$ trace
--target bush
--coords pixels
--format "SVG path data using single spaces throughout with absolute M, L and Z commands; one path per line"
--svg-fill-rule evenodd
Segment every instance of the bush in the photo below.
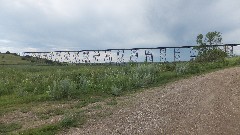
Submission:
M 83 92 L 86 93 L 87 93 L 88 89 L 89 89 L 90 79 L 89 79 L 84 75 L 79 74 L 76 78 L 75 81 L 76 79 L 77 85 L 77 89 L 78 89 Z
M 175 71 L 176 67 L 176 63 L 163 63 L 160 68 L 162 69 L 160 70 L 164 72 L 165 71 Z
M 177 63 L 176 65 L 176 69 L 175 69 L 177 74 L 187 74 L 189 69 L 189 63 Z
M 153 64 L 144 64 L 142 65 L 138 65 L 137 67 L 133 67 L 131 70 L 132 70 L 131 74 L 132 74 L 130 78 L 131 78 L 132 86 L 134 88 L 143 87 L 148 85 L 154 83 L 154 81 L 156 77 L 160 70 L 159 70 L 158 66 L 157 66 Z
M 53 87 L 54 88 L 50 89 L 49 95 L 50 93 L 50 96 L 54 99 L 67 99 L 74 98 L 78 95 L 75 94 L 78 94 L 76 87 L 76 84 L 70 80 L 68 79 L 64 79 L 59 81 L 54 81 L 53 83 Z
M 191 74 L 196 74 L 201 72 L 201 68 L 200 64 L 193 62 L 192 62 L 189 64 L 189 68 L 188 73 Z
M 240 65 L 240 57 L 232 57 L 234 58 L 226 59 L 225 64 L 227 64 L 227 66 L 233 66 Z
M 195 61 L 200 62 L 216 62 L 220 61 L 222 62 L 227 57 L 227 53 L 222 50 L 217 46 L 214 45 L 221 45 L 222 43 L 222 34 L 219 32 L 215 31 L 213 32 L 209 32 L 205 35 L 205 39 L 203 35 L 204 34 L 199 34 L 196 41 L 199 46 L 198 46 L 194 48 L 198 50 L 198 54 L 195 60 Z
M 111 87 L 112 93 L 114 96 L 120 96 L 121 92 L 122 89 L 115 86 L 113 86 Z
M 226 57 L 227 57 L 227 53 L 220 49 L 216 47 L 213 47 L 208 49 L 206 48 L 202 50 L 204 51 L 200 51 L 197 56 L 195 60 L 197 62 L 223 62 Z

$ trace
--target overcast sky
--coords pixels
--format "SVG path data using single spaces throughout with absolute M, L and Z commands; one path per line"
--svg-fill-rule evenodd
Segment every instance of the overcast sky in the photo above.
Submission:
M 196 36 L 200 33 L 205 34 L 210 31 L 218 31 L 222 33 L 223 39 L 223 43 L 240 43 L 240 0 L 147 0 L 0 0 L 0 52 L 5 52 L 8 50 L 11 52 L 36 51 L 76 50 L 91 49 L 125 48 L 142 47 L 178 46 L 187 45 L 195 45 Z

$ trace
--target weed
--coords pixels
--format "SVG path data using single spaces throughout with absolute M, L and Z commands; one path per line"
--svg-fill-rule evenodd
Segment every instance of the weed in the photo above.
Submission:
M 113 95 L 116 96 L 120 96 L 121 92 L 122 89 L 115 86 L 112 86 L 111 89 Z
M 72 114 L 71 113 L 67 115 L 61 120 L 60 125 L 60 126 L 64 128 L 75 127 L 81 125 L 82 125 L 86 122 L 86 118 L 83 112 L 74 112 L 76 113 Z
M 117 98 L 113 98 L 109 101 L 105 103 L 108 105 L 117 105 L 118 103 L 116 99 Z
M 189 63 L 177 63 L 176 65 L 176 69 L 175 69 L 177 74 L 184 74 L 188 73 L 189 67 Z

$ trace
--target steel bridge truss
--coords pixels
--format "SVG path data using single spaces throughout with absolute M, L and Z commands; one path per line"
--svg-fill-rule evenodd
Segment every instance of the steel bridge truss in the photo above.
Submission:
M 23 56 L 30 56 L 39 58 L 44 59 L 46 59 L 58 62 L 77 63 L 114 63 L 119 64 L 129 62 L 169 62 L 186 61 L 195 58 L 197 54 L 197 50 L 195 47 L 197 46 L 183 46 L 181 47 L 166 47 L 146 48 L 142 48 L 122 49 L 118 49 L 96 50 L 92 50 L 70 51 L 65 51 L 43 52 L 23 52 Z M 217 45 L 207 46 L 210 47 L 217 47 L 228 53 L 229 57 L 234 55 L 234 47 L 239 46 L 240 46 L 240 44 L 226 44 L 224 45 Z

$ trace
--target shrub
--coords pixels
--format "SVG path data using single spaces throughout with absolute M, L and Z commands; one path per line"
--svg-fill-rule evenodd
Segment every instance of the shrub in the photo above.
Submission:
M 194 48 L 198 50 L 198 54 L 195 60 L 195 61 L 200 62 L 211 62 L 222 61 L 227 57 L 227 53 L 220 49 L 219 47 L 215 46 L 216 45 L 221 45 L 222 43 L 222 36 L 220 32 L 214 31 L 216 32 L 209 32 L 205 35 L 205 39 L 203 35 L 204 34 L 199 34 L 196 41 L 199 46 L 198 46 Z
M 166 63 L 162 64 L 160 68 L 161 68 L 161 71 L 175 71 L 176 67 L 176 63 Z
M 132 67 L 132 71 L 131 74 L 133 74 L 129 77 L 131 78 L 132 86 L 134 88 L 142 87 L 148 85 L 148 84 L 152 84 L 157 75 L 160 71 L 160 70 L 157 65 L 151 64 L 142 64 L 144 65 L 139 65 L 136 67 Z
M 201 68 L 200 64 L 194 62 L 190 62 L 189 64 L 188 73 L 191 74 L 196 74 L 201 72 Z
M 226 57 L 227 57 L 227 53 L 220 49 L 215 47 L 213 47 L 208 49 L 207 49 L 201 52 L 199 52 L 195 60 L 197 62 L 220 62 L 218 61 L 223 62 Z
M 111 89 L 112 94 L 115 96 L 120 96 L 121 92 L 122 89 L 115 86 L 112 86 Z
M 175 69 L 177 74 L 184 74 L 188 73 L 189 69 L 189 63 L 177 63 L 176 65 L 176 69 Z
M 77 92 L 76 85 L 76 84 L 70 80 L 68 79 L 64 79 L 59 81 L 54 81 L 53 84 L 52 90 L 50 87 L 50 93 L 49 91 L 50 96 L 54 99 L 66 99 L 66 98 L 68 99 L 76 97 L 77 95 L 74 94 L 80 94 Z
M 77 88 L 82 91 L 85 92 L 87 92 L 89 83 L 90 81 L 87 77 L 83 75 L 79 75 L 78 77 L 77 75 Z

